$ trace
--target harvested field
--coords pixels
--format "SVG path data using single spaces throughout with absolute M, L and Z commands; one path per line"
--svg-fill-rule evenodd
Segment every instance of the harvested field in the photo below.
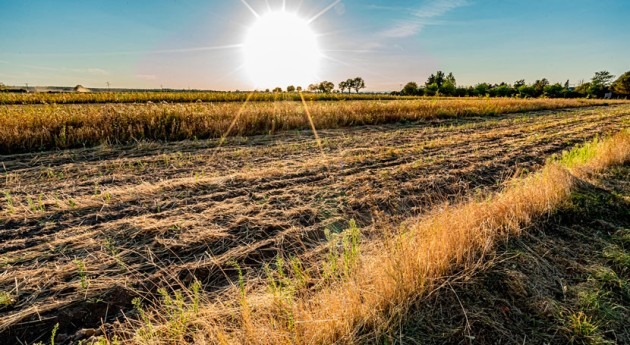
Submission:
M 121 311 L 131 311 L 131 298 L 138 296 L 150 298 L 159 286 L 189 284 L 197 277 L 207 291 L 220 290 L 234 273 L 229 264 L 236 261 L 255 277 L 262 262 L 281 252 L 308 257 L 324 239 L 324 229 L 344 229 L 351 218 L 367 229 L 365 235 L 373 237 L 369 230 L 375 223 L 393 223 L 443 202 L 498 188 L 504 179 L 536 169 L 545 159 L 571 145 L 627 127 L 630 117 L 630 105 L 620 106 L 532 112 L 501 116 L 437 119 L 415 124 L 396 124 L 324 130 L 319 133 L 322 140 L 322 153 L 308 131 L 286 132 L 277 135 L 230 139 L 218 150 L 213 140 L 175 143 L 141 143 L 127 147 L 108 146 L 46 153 L 0 156 L 5 171 L 0 186 L 3 192 L 0 201 L 0 266 L 0 291 L 8 296 L 0 308 L 0 331 L 5 335 L 0 342 L 19 340 L 35 341 L 49 335 L 54 324 L 59 323 L 61 333 L 72 335 L 82 328 L 92 328 L 121 316 Z
M 317 129 L 329 129 L 362 125 L 374 125 L 441 118 L 494 115 L 529 111 L 624 104 L 624 101 L 569 99 L 551 99 L 474 98 L 470 99 L 371 101 L 315 102 L 304 99 L 304 103 L 296 102 L 197 103 L 177 104 L 166 103 L 130 104 L 112 104 L 60 105 L 56 104 L 0 106 L 0 154 L 10 154 L 40 150 L 92 147 L 102 144 L 131 144 L 146 140 L 163 142 L 184 140 L 220 138 L 231 136 L 269 135 L 281 131 L 311 129 L 311 122 Z M 305 112 L 308 107 L 310 116 Z

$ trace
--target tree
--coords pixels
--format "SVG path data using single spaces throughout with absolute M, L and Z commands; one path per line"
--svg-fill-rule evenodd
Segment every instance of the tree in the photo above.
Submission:
M 550 84 L 548 80 L 545 78 L 544 78 L 540 80 L 536 80 L 532 86 L 534 88 L 536 97 L 541 96 L 544 92 L 544 88 Z
M 273 89 L 273 92 L 276 93 L 280 93 L 282 92 L 282 88 L 278 87 L 277 87 Z
M 606 87 L 610 86 L 611 83 L 614 78 L 614 75 L 613 75 L 607 71 L 599 71 L 601 72 L 596 72 L 591 81 L 592 84 L 602 85 L 602 86 Z
M 439 91 L 440 95 L 449 96 L 454 96 L 456 92 L 456 88 L 455 84 L 448 80 L 446 80 L 443 85 L 439 87 Z
M 518 89 L 519 96 L 522 98 L 526 98 L 535 97 L 536 91 L 534 87 L 526 85 L 521 85 Z
M 359 93 L 360 90 L 365 88 L 365 82 L 362 77 L 357 77 L 352 80 L 352 82 L 351 87 L 357 92 L 355 93 Z
M 614 76 L 607 71 L 599 71 L 601 72 L 596 72 L 594 76 L 592 77 L 589 89 L 587 91 L 587 96 L 604 97 L 605 93 L 609 92 L 609 88 L 611 83 L 614 78 Z
M 341 81 L 338 86 L 342 93 L 344 92 L 344 90 L 348 89 L 349 92 L 350 90 L 350 88 L 347 82 L 348 81 Z
M 297 86 L 296 88 L 297 92 L 302 92 L 302 90 L 303 90 L 301 86 Z
M 424 90 L 424 94 L 428 96 L 435 96 L 439 90 L 437 83 L 434 83 L 427 85 Z
M 630 95 L 630 71 L 623 73 L 612 85 L 612 88 L 614 92 L 620 95 Z
M 315 84 L 310 84 L 308 87 L 308 91 L 311 92 L 317 92 L 319 88 L 319 85 Z
M 295 92 L 296 89 L 295 86 L 291 85 L 287 87 L 287 92 Z
M 518 90 L 520 87 L 526 85 L 525 81 L 526 80 L 523 79 L 515 81 L 513 85 L 514 89 Z
M 438 88 L 438 89 L 444 84 L 445 80 L 445 76 L 444 72 L 441 71 L 437 71 L 436 74 L 431 74 L 428 79 L 425 85 L 428 86 L 432 84 L 436 84 Z
M 401 91 L 401 94 L 407 96 L 413 95 L 417 95 L 418 94 L 418 90 L 419 88 L 417 83 L 415 82 L 410 82 L 406 84 Z
M 551 98 L 557 98 L 562 97 L 564 88 L 561 84 L 557 83 L 556 84 L 545 86 L 543 91 L 544 95 L 545 96 Z
M 456 80 L 452 72 L 449 72 L 449 73 L 445 80 L 446 83 L 451 83 L 455 88 L 456 86 Z
M 482 97 L 487 95 L 490 88 L 490 85 L 486 83 L 480 83 L 475 86 L 475 90 L 477 95 Z
M 589 82 L 585 83 L 583 83 L 577 86 L 574 91 L 578 94 L 583 97 L 588 95 L 591 87 L 591 83 Z
M 502 83 L 494 89 L 495 96 L 500 97 L 509 97 L 513 95 L 515 91 L 512 87 L 505 83 Z
M 335 85 L 334 84 L 334 83 L 328 81 L 324 81 L 319 84 L 318 88 L 321 92 L 325 93 L 329 93 L 333 91 Z

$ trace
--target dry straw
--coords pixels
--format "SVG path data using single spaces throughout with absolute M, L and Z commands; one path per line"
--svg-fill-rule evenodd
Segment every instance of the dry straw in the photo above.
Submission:
M 141 344 L 209 343 L 226 344 L 308 344 L 357 343 L 375 339 L 395 328 L 412 304 L 444 283 L 449 275 L 473 271 L 497 243 L 518 235 L 529 225 L 555 210 L 570 197 L 575 185 L 592 173 L 630 160 L 630 131 L 627 129 L 609 138 L 588 143 L 549 161 L 540 172 L 510 181 L 504 190 L 484 200 L 476 200 L 439 210 L 414 222 L 395 235 L 358 246 L 358 229 L 351 226 L 350 231 L 332 240 L 332 254 L 318 267 L 319 273 L 314 284 L 300 284 L 298 277 L 314 279 L 315 273 L 282 262 L 275 265 L 275 271 L 268 271 L 263 283 L 259 280 L 248 283 L 243 280 L 217 298 L 202 302 L 200 306 L 182 311 L 185 317 L 176 319 L 165 317 L 159 306 L 152 316 L 130 323 L 134 327 L 122 333 L 131 342 Z M 334 265 L 336 274 L 329 274 Z

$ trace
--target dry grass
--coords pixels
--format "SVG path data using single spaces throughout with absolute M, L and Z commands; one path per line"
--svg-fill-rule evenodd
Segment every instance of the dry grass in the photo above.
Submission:
M 277 264 L 276 273 L 268 274 L 267 289 L 246 285 L 241 278 L 233 291 L 229 291 L 219 300 L 211 301 L 192 309 L 180 310 L 178 319 L 163 315 L 157 319 L 146 316 L 130 341 L 143 344 L 179 343 L 183 342 L 206 343 L 286 344 L 293 343 L 314 344 L 355 343 L 375 338 L 397 325 L 412 303 L 438 286 L 445 276 L 452 273 L 454 268 L 468 270 L 479 264 L 496 243 L 518 235 L 533 221 L 555 210 L 560 204 L 568 199 L 575 184 L 575 176 L 583 177 L 613 165 L 627 162 L 630 158 L 630 131 L 625 130 L 610 138 L 589 144 L 569 154 L 565 154 L 561 164 L 551 160 L 543 170 L 528 177 L 511 181 L 505 190 L 489 198 L 442 209 L 409 225 L 399 233 L 383 241 L 376 241 L 359 248 L 356 229 L 334 241 L 340 249 L 320 267 L 321 277 L 330 277 L 329 268 L 333 262 L 338 272 L 330 284 L 315 284 L 316 288 L 304 288 L 313 284 L 300 284 L 299 276 L 314 277 L 314 272 L 300 268 L 284 271 L 285 263 Z M 268 289 L 270 282 L 282 282 L 280 289 Z M 286 280 L 278 279 L 278 272 L 291 279 Z
M 186 103 L 199 101 L 204 102 L 244 102 L 250 94 L 249 92 L 203 92 L 197 91 L 183 92 L 108 92 L 86 93 L 0 93 L 0 105 L 17 104 L 77 104 L 100 103 L 136 103 L 153 102 Z M 358 100 L 382 100 L 411 99 L 417 97 L 408 97 L 394 96 L 387 94 L 343 94 L 303 93 L 308 101 L 335 101 Z M 299 93 L 282 93 L 252 92 L 250 98 L 252 102 L 287 101 L 301 101 Z
M 135 104 L 59 105 L 55 104 L 37 105 L 0 105 L 0 154 L 5 154 L 40 150 L 88 147 L 105 144 L 133 143 L 144 140 L 170 141 L 218 138 L 228 136 L 270 134 L 280 131 L 310 129 L 310 123 L 301 102 L 250 102 L 246 104 L 231 103 Z M 483 116 L 539 110 L 617 104 L 624 101 L 567 100 L 563 99 L 445 99 L 439 100 L 352 101 L 336 102 L 307 102 L 316 129 L 326 129 L 362 125 L 370 125 L 453 117 Z
M 152 301 L 168 301 L 157 288 L 185 292 L 179 300 L 172 291 L 168 310 L 183 309 L 186 323 L 175 313 L 168 313 L 164 325 L 152 319 L 155 328 L 170 333 L 163 341 L 191 341 L 189 334 L 208 335 L 194 320 L 202 313 L 212 313 L 214 309 L 194 308 L 194 292 L 185 293 L 197 278 L 203 285 L 202 300 L 220 301 L 237 312 L 242 306 L 223 289 L 239 279 L 233 264 L 238 261 L 247 284 L 247 296 L 254 296 L 262 285 L 286 302 L 307 297 L 353 272 L 355 253 L 341 260 L 327 253 L 324 230 L 341 231 L 353 218 L 361 228 L 362 242 L 381 237 L 388 226 L 461 196 L 484 195 L 499 189 L 506 178 L 538 170 L 545 157 L 592 138 L 616 132 L 628 125 L 630 106 L 623 106 L 534 112 L 510 115 L 437 119 L 420 123 L 367 126 L 319 131 L 324 157 L 310 132 L 291 131 L 272 136 L 227 138 L 223 149 L 215 150 L 216 140 L 172 143 L 143 142 L 125 147 L 114 146 L 2 156 L 0 182 L 0 226 L 7 231 L 0 231 L 0 289 L 11 303 L 0 309 L 0 333 L 7 338 L 29 343 L 48 338 L 54 325 L 59 322 L 59 334 L 74 335 L 74 342 L 84 339 L 82 328 L 97 328 L 104 322 L 104 330 L 124 316 L 139 317 L 130 300 L 136 296 L 143 297 L 143 308 L 149 313 Z M 226 310 L 218 309 L 204 320 L 219 320 Z M 273 258 L 278 252 L 286 256 L 282 266 Z M 371 255 L 370 244 L 360 246 L 363 255 Z M 276 279 L 255 281 L 264 272 Z M 278 266 L 284 267 L 285 278 L 279 273 Z M 335 241 L 344 244 L 343 235 Z M 225 299 L 214 299 L 226 292 Z M 342 246 L 337 253 L 344 258 Z M 354 243 L 347 235 L 345 243 Z M 295 277 L 298 285 L 289 282 Z

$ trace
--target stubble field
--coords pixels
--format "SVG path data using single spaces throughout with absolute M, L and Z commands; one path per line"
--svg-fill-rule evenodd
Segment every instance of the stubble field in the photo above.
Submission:
M 437 205 L 500 189 L 504 180 L 534 171 L 550 157 L 576 144 L 629 127 L 630 105 L 620 104 L 615 106 L 533 111 L 513 114 L 436 118 L 430 118 L 417 122 L 377 124 L 320 130 L 321 148 L 314 139 L 311 131 L 300 128 L 273 134 L 230 137 L 218 148 L 218 139 L 175 142 L 144 141 L 127 146 L 107 144 L 92 148 L 1 155 L 0 206 L 0 323 L 1 343 L 43 340 L 58 322 L 60 332 L 75 340 L 84 336 L 79 330 L 91 329 L 136 315 L 131 301 L 138 296 L 147 301 L 158 299 L 160 287 L 190 286 L 197 279 L 209 294 L 221 291 L 237 279 L 236 265 L 252 278 L 261 275 L 263 265 L 278 255 L 296 256 L 305 262 L 318 260 L 328 232 L 340 232 L 354 219 L 367 239 L 382 235 L 376 230 L 426 212 Z

